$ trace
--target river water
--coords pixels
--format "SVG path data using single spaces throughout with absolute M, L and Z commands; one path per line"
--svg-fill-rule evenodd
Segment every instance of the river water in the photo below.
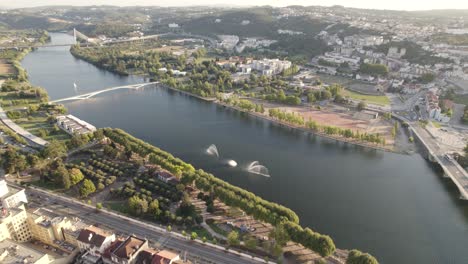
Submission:
M 101 94 L 92 99 L 67 103 L 69 112 L 99 127 L 117 127 L 174 154 L 198 168 L 202 168 L 231 183 L 247 189 L 266 199 L 280 203 L 294 210 L 299 216 L 302 224 L 322 233 L 329 234 L 340 248 L 356 248 L 372 253 L 382 263 L 468 263 L 468 204 L 459 200 L 456 188 L 426 161 L 419 155 L 404 155 L 389 153 L 353 146 L 287 129 L 216 105 L 160 88 L 148 88 L 139 91 L 121 90 Z M 145 81 L 140 77 L 122 77 L 99 69 L 72 56 L 67 47 L 39 48 L 26 56 L 22 63 L 32 83 L 46 88 L 52 100 L 100 89 Z M 247 172 L 246 167 L 255 160 L 266 166 L 271 174 L 270 178 Z M 71 38 L 64 34 L 52 33 L 53 43 L 71 43 Z M 216 144 L 220 157 L 208 156 L 205 151 L 210 144 Z M 225 165 L 227 159 L 237 160 L 238 165 L 235 169 Z

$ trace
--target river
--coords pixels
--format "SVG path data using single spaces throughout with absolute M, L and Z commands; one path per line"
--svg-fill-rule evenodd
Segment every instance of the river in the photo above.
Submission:
M 266 199 L 280 203 L 294 210 L 299 215 L 302 225 L 331 236 L 339 248 L 355 248 L 369 252 L 378 258 L 381 263 L 468 263 L 468 204 L 459 200 L 456 188 L 426 161 L 419 154 L 407 155 L 394 154 L 350 145 L 294 131 L 206 102 L 160 88 L 148 88 L 139 91 L 121 90 L 101 94 L 92 99 L 67 103 L 69 112 L 99 127 L 118 127 L 175 155 L 231 183 L 249 190 Z M 51 98 L 56 99 L 109 87 L 142 82 L 141 77 L 122 77 L 99 69 L 72 56 L 66 47 L 40 48 L 27 55 L 21 64 L 27 71 L 32 84 L 46 88 Z M 271 174 L 270 178 L 248 173 L 245 168 L 255 160 L 266 166 Z M 52 33 L 52 41 L 56 43 L 72 41 L 66 34 Z M 220 158 L 207 155 L 205 151 L 210 144 L 216 144 Z M 239 167 L 231 168 L 223 164 L 229 159 L 237 161 Z

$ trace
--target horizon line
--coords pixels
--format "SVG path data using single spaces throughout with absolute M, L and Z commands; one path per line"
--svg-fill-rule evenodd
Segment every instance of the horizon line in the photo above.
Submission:
M 110 4 L 94 5 L 87 5 L 65 4 L 52 4 L 48 5 L 35 5 L 19 7 L 5 6 L 0 5 L 0 9 L 14 10 L 17 9 L 57 7 L 118 7 L 122 8 L 131 7 L 141 7 L 164 8 L 178 8 L 201 7 L 207 7 L 230 8 L 238 8 L 261 7 L 269 7 L 276 8 L 295 7 L 293 6 L 302 7 L 325 7 L 329 8 L 334 7 L 340 7 L 348 9 L 374 10 L 381 11 L 392 11 L 407 12 L 442 11 L 468 11 L 468 8 L 449 8 L 415 9 L 398 9 L 376 8 L 371 8 L 355 7 L 339 5 L 275 5 L 245 5 L 239 4 L 235 5 L 229 4 L 187 5 L 138 5 L 140 4 L 132 5 L 114 5 Z

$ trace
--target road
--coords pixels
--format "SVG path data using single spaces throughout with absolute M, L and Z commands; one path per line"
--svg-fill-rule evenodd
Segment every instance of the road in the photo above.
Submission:
M 102 225 L 110 228 L 118 233 L 133 234 L 146 238 L 151 242 L 155 242 L 168 248 L 182 252 L 186 251 L 189 258 L 193 261 L 202 258 L 197 263 L 216 263 L 231 264 L 265 263 L 265 261 L 257 258 L 253 259 L 247 255 L 242 256 L 234 251 L 226 250 L 219 246 L 209 245 L 194 241 L 188 240 L 180 235 L 173 232 L 168 232 L 158 226 L 146 223 L 140 220 L 137 220 L 105 211 L 96 212 L 94 207 L 75 201 L 70 198 L 57 195 L 35 188 L 28 188 L 27 193 L 31 201 L 41 204 L 48 198 L 47 208 L 54 210 L 55 212 L 78 217 L 88 222 Z
M 452 158 L 448 158 L 444 155 L 452 151 L 444 145 L 441 146 L 437 141 L 433 139 L 431 135 L 424 129 L 419 127 L 418 124 L 412 124 L 413 129 L 417 134 L 417 135 L 426 146 L 432 154 L 436 160 L 444 170 L 446 176 L 449 176 L 458 188 L 461 194 L 462 199 L 468 200 L 468 175 L 466 171 Z

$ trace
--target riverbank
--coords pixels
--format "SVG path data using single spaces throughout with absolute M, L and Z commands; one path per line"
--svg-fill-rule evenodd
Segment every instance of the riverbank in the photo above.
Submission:
M 181 90 L 171 87 L 167 85 L 162 85 L 163 87 L 173 91 L 205 101 L 214 103 L 220 106 L 248 114 L 248 115 L 268 121 L 278 125 L 286 127 L 322 137 L 338 141 L 372 149 L 395 153 L 404 154 L 404 152 L 398 151 L 393 148 L 386 147 L 380 146 L 376 144 L 367 143 L 363 141 L 354 140 L 352 139 L 339 136 L 335 136 L 324 133 L 319 131 L 315 131 L 302 126 L 300 126 L 285 122 L 268 116 L 264 114 L 246 110 L 223 102 L 215 98 L 209 98 L 203 97 Z

